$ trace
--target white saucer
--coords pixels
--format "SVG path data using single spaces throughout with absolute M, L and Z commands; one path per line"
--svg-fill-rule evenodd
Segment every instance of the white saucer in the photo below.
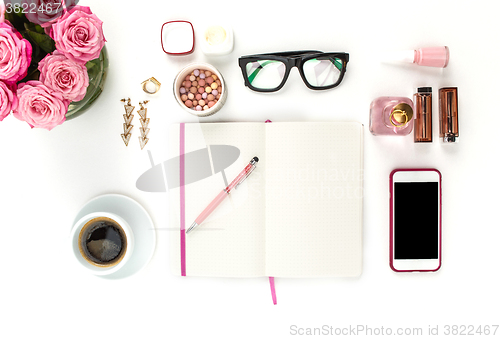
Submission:
M 97 197 L 86 203 L 76 216 L 72 226 L 80 219 L 87 214 L 95 212 L 106 212 L 113 213 L 124 218 L 134 232 L 134 248 L 132 256 L 128 262 L 118 271 L 108 275 L 98 276 L 109 279 L 121 279 L 135 274 L 148 264 L 154 253 L 156 242 L 156 233 L 152 219 L 144 208 L 134 200 L 126 196 L 117 194 L 105 194 Z

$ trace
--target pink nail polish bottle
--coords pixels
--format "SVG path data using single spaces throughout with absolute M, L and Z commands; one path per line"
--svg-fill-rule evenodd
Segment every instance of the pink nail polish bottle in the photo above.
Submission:
M 396 135 L 403 136 L 411 133 L 413 126 L 413 103 L 411 99 L 404 97 L 380 97 L 374 100 L 373 100 L 370 106 L 370 117 L 369 128 L 371 133 L 375 135 Z
M 444 68 L 448 65 L 450 53 L 449 52 L 449 48 L 446 46 L 442 46 L 438 47 L 434 47 L 422 48 L 415 50 L 404 51 L 396 52 L 391 53 L 386 59 L 386 61 L 395 61 L 411 63 L 415 63 L 422 66 L 437 67 Z

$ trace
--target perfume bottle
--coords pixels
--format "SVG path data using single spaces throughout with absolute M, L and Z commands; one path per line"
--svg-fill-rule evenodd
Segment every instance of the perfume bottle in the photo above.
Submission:
M 411 99 L 404 97 L 379 97 L 372 101 L 370 108 L 370 119 L 369 128 L 371 133 L 375 135 L 398 135 L 403 136 L 411 133 L 413 126 L 413 103 Z

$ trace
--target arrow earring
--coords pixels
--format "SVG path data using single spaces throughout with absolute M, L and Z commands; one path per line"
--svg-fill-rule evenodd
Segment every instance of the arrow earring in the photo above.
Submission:
M 127 147 L 131 137 L 131 131 L 133 127 L 131 123 L 134 116 L 132 113 L 135 107 L 131 105 L 131 101 L 129 97 L 128 99 L 124 99 L 120 100 L 124 103 L 124 107 L 126 114 L 122 114 L 125 122 L 123 125 L 124 133 L 120 135 L 122 136 L 121 137 Z
M 147 108 L 143 107 L 150 101 L 143 101 L 145 102 L 140 102 L 139 104 L 141 108 L 137 111 L 140 116 L 139 122 L 140 121 L 142 127 L 139 128 L 141 135 L 139 138 L 140 145 L 142 150 L 145 146 L 149 140 L 147 137 L 150 130 L 148 127 L 150 119 L 148 118 L 147 117 Z

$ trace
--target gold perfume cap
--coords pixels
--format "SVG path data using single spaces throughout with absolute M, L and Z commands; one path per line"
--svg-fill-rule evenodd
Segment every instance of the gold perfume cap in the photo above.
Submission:
M 413 110 L 411 106 L 405 103 L 400 103 L 395 106 L 391 112 L 390 119 L 391 124 L 396 127 L 402 127 L 412 120 L 413 116 Z

